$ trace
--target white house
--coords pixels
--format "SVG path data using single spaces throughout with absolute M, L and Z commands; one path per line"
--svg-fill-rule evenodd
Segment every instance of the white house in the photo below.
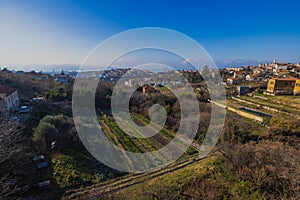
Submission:
M 239 84 L 240 80 L 238 78 L 230 77 L 228 78 L 227 79 L 227 84 L 235 84 L 235 85 Z
M 130 88 L 133 84 L 133 80 L 132 79 L 128 79 L 130 80 L 125 81 L 125 85 L 128 86 L 130 86 Z
M 253 70 L 253 74 L 264 74 L 265 70 L 261 68 L 254 68 Z
M 0 85 L 0 115 L 5 117 L 8 116 L 10 111 L 14 111 L 15 110 L 19 107 L 20 103 L 20 102 L 17 90 L 15 88 L 7 87 L 9 86 Z
M 239 79 L 244 79 L 245 75 L 245 72 L 241 71 L 236 71 L 235 70 L 234 75 L 233 77 Z
M 250 74 L 252 75 L 248 75 L 244 78 L 248 81 L 262 81 L 263 79 L 263 77 L 259 74 Z
M 56 82 L 62 84 L 67 84 L 68 83 L 68 79 L 67 76 L 63 75 L 60 75 L 53 80 Z
M 279 71 L 282 71 L 287 70 L 289 64 L 287 63 L 278 63 L 276 62 L 278 61 L 274 60 L 272 65 L 273 67 L 273 71 L 276 75 Z
M 300 67 L 295 67 L 297 68 L 293 68 L 291 71 L 298 75 L 300 75 Z
M 274 64 L 274 71 L 275 69 L 277 73 L 279 71 L 282 70 L 287 70 L 288 64 L 281 63 L 278 63 Z

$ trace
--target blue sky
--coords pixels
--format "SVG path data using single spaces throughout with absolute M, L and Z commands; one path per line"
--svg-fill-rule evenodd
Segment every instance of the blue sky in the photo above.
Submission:
M 300 19 L 299 15 L 300 1 L 237 1 L 231 0 L 211 1 L 116 1 L 60 0 L 9 0 L 0 2 L 0 64 L 80 64 L 89 51 L 100 42 L 116 33 L 134 28 L 151 26 L 169 28 L 184 33 L 199 42 L 209 53 L 218 65 L 231 65 L 248 64 L 261 61 L 269 61 L 275 58 L 280 61 L 298 62 L 300 49 Z

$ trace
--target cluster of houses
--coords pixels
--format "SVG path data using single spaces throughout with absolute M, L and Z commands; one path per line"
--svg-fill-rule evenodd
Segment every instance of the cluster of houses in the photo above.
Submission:
M 116 83 L 125 73 L 129 72 L 130 68 L 112 68 L 114 69 L 106 70 L 102 71 L 102 70 L 81 71 L 76 74 L 77 76 L 78 77 L 86 79 L 99 80 L 99 79 L 105 81 L 110 81 L 114 83 Z
M 272 63 L 260 64 L 257 66 L 253 66 L 234 68 L 229 68 L 221 69 L 221 73 L 224 81 L 227 85 L 236 85 L 236 94 L 243 95 L 255 90 L 256 89 L 246 84 L 253 82 L 256 86 L 259 85 L 259 88 L 263 89 L 264 93 L 270 95 L 300 95 L 300 63 L 293 64 L 289 63 L 278 63 L 275 59 Z M 159 85 L 163 86 L 171 84 L 176 85 L 182 84 L 180 81 L 176 81 L 166 80 L 160 83 L 156 82 L 152 80 L 146 78 L 141 82 L 136 82 L 135 78 L 125 80 L 125 86 L 131 86 L 138 85 L 142 87 L 142 92 L 146 94 L 150 91 L 155 90 L 155 86 Z M 202 79 L 200 74 L 194 71 L 190 70 L 181 70 L 180 73 L 187 79 L 192 79 L 188 81 L 200 83 Z
M 106 80 L 114 82 L 116 82 L 126 73 L 131 69 L 127 68 L 125 69 L 121 68 L 120 69 L 116 69 L 106 70 L 105 69 L 103 73 L 97 73 L 100 75 L 100 79 L 102 80 Z
M 225 68 L 223 71 L 224 77 L 224 81 L 229 85 L 241 85 L 245 82 L 267 83 L 267 87 L 264 93 L 269 95 L 292 94 L 296 95 L 300 94 L 300 63 L 293 64 L 289 63 L 278 63 L 275 59 L 272 63 L 259 64 L 258 66 L 252 66 L 236 68 Z
M 300 63 L 295 64 L 287 63 L 279 63 L 275 60 L 271 63 L 260 64 L 257 66 L 252 66 L 236 68 L 225 68 L 223 71 L 226 76 L 226 83 L 229 84 L 234 84 L 236 85 L 240 84 L 243 80 L 248 81 L 267 82 L 271 78 L 276 78 L 274 77 L 283 78 L 290 76 L 296 77 L 300 78 Z

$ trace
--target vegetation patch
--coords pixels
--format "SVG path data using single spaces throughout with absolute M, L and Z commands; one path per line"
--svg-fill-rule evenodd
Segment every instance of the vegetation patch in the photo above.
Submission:
M 73 185 L 81 184 L 87 181 L 90 181 L 97 182 L 97 178 L 95 177 L 95 173 L 93 169 L 93 167 L 92 158 L 88 156 L 78 152 L 72 150 L 68 150 L 64 153 L 58 154 L 53 156 L 51 161 L 53 165 L 53 174 L 52 176 L 53 178 L 61 188 Z

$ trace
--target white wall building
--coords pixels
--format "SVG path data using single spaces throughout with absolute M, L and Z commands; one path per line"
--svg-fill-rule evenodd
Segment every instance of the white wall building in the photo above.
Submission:
M 6 86 L 0 85 L 0 115 L 4 117 L 6 117 L 10 114 L 8 113 L 15 110 L 19 107 L 20 103 L 20 102 L 17 90 L 14 88 L 13 88 Z

